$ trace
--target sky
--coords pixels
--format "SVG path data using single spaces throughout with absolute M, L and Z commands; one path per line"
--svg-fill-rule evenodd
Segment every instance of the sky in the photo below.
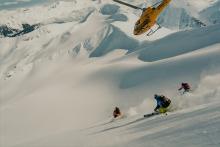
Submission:
M 33 5 L 44 3 L 49 1 L 53 1 L 51 0 L 0 0 L 0 10 L 8 9 L 12 9 L 22 7 L 24 7 L 28 6 Z

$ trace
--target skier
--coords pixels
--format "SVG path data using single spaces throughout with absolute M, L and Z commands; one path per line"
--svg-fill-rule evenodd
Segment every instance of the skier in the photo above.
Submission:
M 159 95 L 155 94 L 154 97 L 155 98 L 157 102 L 157 106 L 155 107 L 154 111 L 160 113 L 166 113 L 169 106 L 170 106 L 171 102 L 172 101 L 168 98 L 162 95 Z
M 189 84 L 187 83 L 181 83 L 181 87 L 178 89 L 179 91 L 183 89 L 184 89 L 183 94 L 187 92 L 190 92 L 191 89 Z
M 113 117 L 116 118 L 120 116 L 121 116 L 121 112 L 119 108 L 117 107 L 115 107 L 115 110 L 113 112 Z

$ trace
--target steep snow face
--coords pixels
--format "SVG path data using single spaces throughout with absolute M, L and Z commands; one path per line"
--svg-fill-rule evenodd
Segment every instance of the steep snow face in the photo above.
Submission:
M 220 22 L 220 1 L 219 1 L 214 4 L 216 5 L 213 5 L 210 7 L 200 12 L 201 18 L 205 20 L 205 21 L 210 23 L 213 24 L 219 24 Z
M 21 147 L 28 146 L 33 147 L 76 146 L 95 147 L 104 146 L 113 147 L 118 146 L 122 147 L 133 146 L 145 147 L 147 143 L 151 146 L 195 146 L 202 147 L 211 146 L 218 147 L 220 134 L 219 125 L 220 115 L 219 110 L 220 82 L 220 30 L 220 26 L 211 21 L 206 27 L 200 28 L 199 23 L 195 24 L 202 13 L 204 21 L 212 14 L 217 13 L 218 1 L 201 1 L 202 8 L 189 7 L 188 3 L 195 5 L 199 3 L 191 0 L 185 1 L 174 0 L 161 16 L 159 21 L 165 26 L 151 37 L 132 35 L 133 25 L 137 19 L 138 12 L 108 0 L 95 0 L 87 1 L 79 0 L 71 1 L 67 0 L 53 3 L 53 4 L 7 11 L 0 12 L 1 24 L 11 29 L 22 30 L 22 24 L 39 24 L 39 28 L 12 38 L 6 37 L 0 37 L 0 146 L 9 147 Z M 143 114 L 151 113 L 155 106 L 153 97 L 155 93 L 168 96 L 172 101 L 172 111 L 166 116 L 158 116 L 143 120 Z M 178 91 L 181 82 L 190 82 L 193 91 L 185 95 L 181 95 Z M 125 118 L 111 121 L 112 111 L 115 106 L 120 106 Z M 134 0 L 128 1 L 143 7 L 143 2 Z M 190 28 L 196 29 L 180 32 L 179 28 L 183 29 Z M 214 7 L 214 11 L 206 11 Z
M 181 29 L 198 28 L 207 25 L 214 24 L 212 21 L 208 20 L 206 20 L 215 14 L 211 13 L 207 14 L 204 18 L 200 13 L 203 11 L 207 11 L 209 9 L 213 9 L 212 7 L 214 6 L 219 8 L 218 3 L 218 1 L 208 1 L 204 0 L 197 2 L 199 1 L 185 0 L 181 1 L 177 0 L 173 0 L 168 8 L 164 11 L 160 17 L 158 22 L 165 26 L 166 27 L 174 29 Z M 220 14 L 219 11 L 218 14 Z
M 175 29 L 179 29 L 183 30 L 184 29 L 197 28 L 202 27 L 207 25 L 200 20 L 189 13 L 188 13 L 186 9 L 182 8 L 170 7 L 172 8 L 167 9 L 159 18 L 158 23 L 159 23 L 168 28 Z
M 198 1 L 192 0 L 182 0 L 184 1 L 173 0 L 173 4 L 177 7 L 185 8 L 185 9 L 193 11 L 192 10 L 195 12 L 201 12 L 201 11 L 206 9 L 213 5 L 220 0 L 202 0 Z

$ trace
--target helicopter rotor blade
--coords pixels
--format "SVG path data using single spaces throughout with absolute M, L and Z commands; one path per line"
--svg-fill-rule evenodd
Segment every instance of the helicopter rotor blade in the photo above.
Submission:
M 125 5 L 132 8 L 137 9 L 143 10 L 143 8 L 138 7 L 124 2 L 119 0 L 112 0 L 123 5 Z

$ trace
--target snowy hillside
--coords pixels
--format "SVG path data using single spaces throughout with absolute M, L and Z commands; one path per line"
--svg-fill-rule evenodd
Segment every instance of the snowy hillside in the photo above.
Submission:
M 163 27 L 149 38 L 145 35 L 137 36 L 132 35 L 133 27 L 141 12 L 121 5 L 109 0 L 65 0 L 34 6 L 9 10 L 0 10 L 0 21 L 0 146 L 5 147 L 79 147 L 143 147 L 148 146 L 183 147 L 187 146 L 196 147 L 205 147 L 210 146 L 219 147 L 220 125 L 220 23 L 220 0 L 202 0 L 198 2 L 194 0 L 173 0 L 169 6 L 161 15 L 158 21 Z M 143 118 L 144 114 L 151 113 L 155 107 L 154 94 L 164 94 L 172 100 L 172 108 L 168 115 L 160 115 L 147 118 Z M 189 82 L 192 86 L 192 92 L 182 95 L 178 91 L 181 82 Z M 124 0 L 138 6 L 144 7 L 156 2 L 156 0 Z M 120 107 L 124 115 L 121 119 L 112 120 L 112 112 L 116 105 Z

